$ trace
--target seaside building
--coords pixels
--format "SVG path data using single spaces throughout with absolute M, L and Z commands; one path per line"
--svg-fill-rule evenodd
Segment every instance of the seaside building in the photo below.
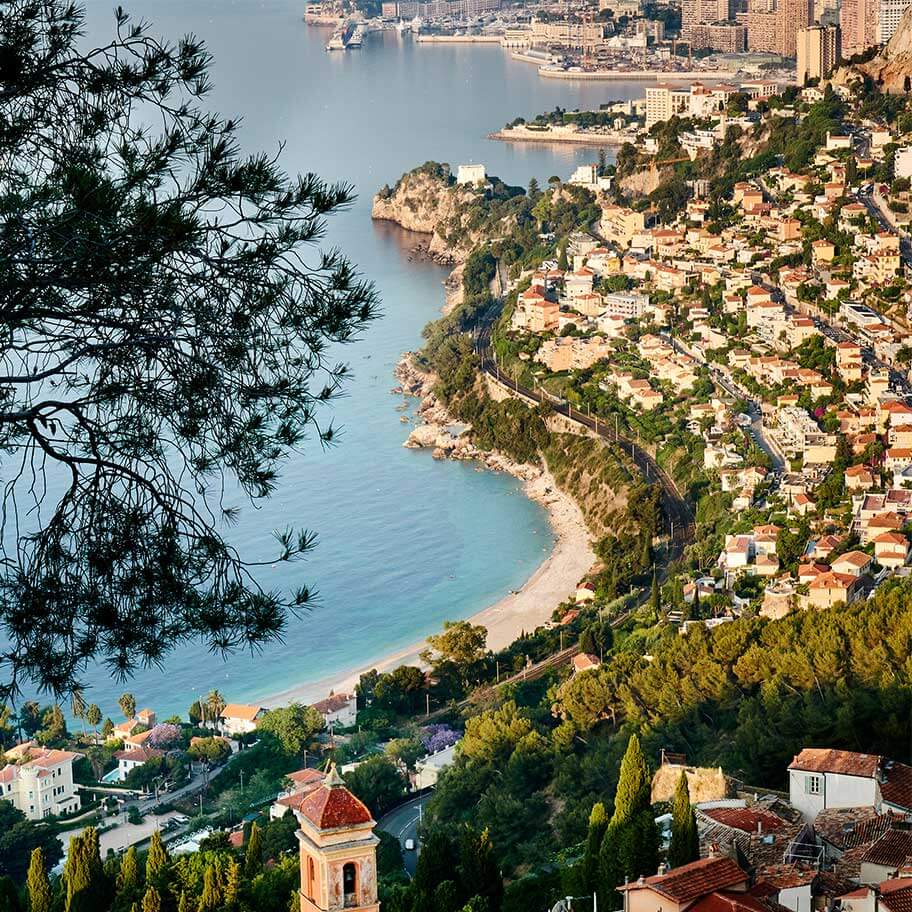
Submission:
M 263 707 L 239 704 L 226 704 L 219 717 L 219 729 L 222 734 L 229 736 L 249 734 L 256 730 L 258 721 L 266 711 Z
M 472 17 L 500 9 L 502 0 L 400 0 L 385 0 L 381 7 L 381 13 L 384 19 L 412 19 L 419 17 L 424 20 L 443 18 L 461 18 Z
M 300 803 L 292 809 L 301 827 L 296 833 L 299 843 L 301 912 L 334 912 L 345 909 L 354 912 L 378 912 L 376 851 L 379 840 L 373 831 L 375 823 L 368 808 L 348 790 L 336 769 L 332 767 L 328 776 L 318 787 L 308 792 Z
M 737 22 L 719 22 L 715 23 L 694 25 L 690 31 L 692 50 L 712 50 L 724 53 L 745 53 L 747 45 L 747 30 L 746 26 Z
M 479 184 L 484 184 L 487 180 L 486 168 L 484 164 L 462 164 L 458 166 L 456 180 L 457 184 L 475 186 Z
M 596 49 L 604 43 L 606 35 L 606 26 L 602 22 L 580 21 L 567 19 L 557 20 L 540 20 L 533 18 L 531 41 L 533 46 L 555 46 L 584 51 Z
M 802 86 L 810 79 L 824 79 L 828 77 L 837 64 L 841 53 L 841 39 L 839 26 L 812 25 L 797 32 L 797 85 Z
M 73 777 L 73 762 L 83 755 L 75 752 L 42 748 L 34 741 L 29 741 L 7 750 L 4 756 L 8 762 L 0 770 L 0 799 L 9 802 L 31 820 L 40 820 L 49 816 L 70 813 L 81 807 Z

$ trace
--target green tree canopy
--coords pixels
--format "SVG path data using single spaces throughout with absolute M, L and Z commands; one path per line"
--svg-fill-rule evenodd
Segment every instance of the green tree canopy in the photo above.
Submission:
M 273 737 L 287 755 L 299 758 L 303 755 L 303 751 L 309 746 L 315 734 L 322 730 L 324 726 L 323 719 L 319 712 L 312 707 L 297 703 L 267 711 L 259 722 L 257 728 L 258 732 Z

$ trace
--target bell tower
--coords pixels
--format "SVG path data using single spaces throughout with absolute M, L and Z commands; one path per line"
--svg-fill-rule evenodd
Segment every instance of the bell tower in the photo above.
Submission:
M 356 912 L 378 912 L 377 886 L 376 847 L 379 842 L 373 831 L 375 823 L 367 807 L 346 788 L 334 766 L 320 787 L 302 796 L 300 804 L 294 808 L 300 827 L 296 835 L 299 841 L 301 912 L 340 912 L 347 909 Z

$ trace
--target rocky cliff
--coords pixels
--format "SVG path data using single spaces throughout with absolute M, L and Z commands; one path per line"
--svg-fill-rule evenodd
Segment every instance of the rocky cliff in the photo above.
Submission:
M 905 11 L 893 36 L 881 52 L 865 63 L 858 64 L 840 69 L 834 76 L 834 81 L 843 84 L 849 84 L 863 75 L 870 78 L 882 91 L 892 94 L 902 94 L 908 92 L 912 86 L 912 6 Z
M 479 195 L 473 189 L 455 184 L 447 166 L 429 163 L 404 174 L 394 188 L 385 187 L 375 195 L 372 208 L 373 219 L 392 221 L 407 230 L 428 235 L 427 253 L 436 260 L 451 264 L 465 261 L 472 249 L 476 240 L 466 227 L 467 217 Z

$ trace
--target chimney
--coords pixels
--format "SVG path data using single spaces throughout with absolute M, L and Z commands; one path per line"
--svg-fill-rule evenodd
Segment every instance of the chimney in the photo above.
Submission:
M 660 876 L 664 875 L 668 872 L 669 868 L 668 864 L 664 861 L 659 864 L 657 874 Z
M 762 820 L 758 819 L 757 824 L 757 834 L 758 836 L 762 836 L 763 828 L 762 824 Z
M 710 843 L 707 857 L 711 859 L 718 857 L 719 853 L 719 847 L 717 843 L 713 842 Z

